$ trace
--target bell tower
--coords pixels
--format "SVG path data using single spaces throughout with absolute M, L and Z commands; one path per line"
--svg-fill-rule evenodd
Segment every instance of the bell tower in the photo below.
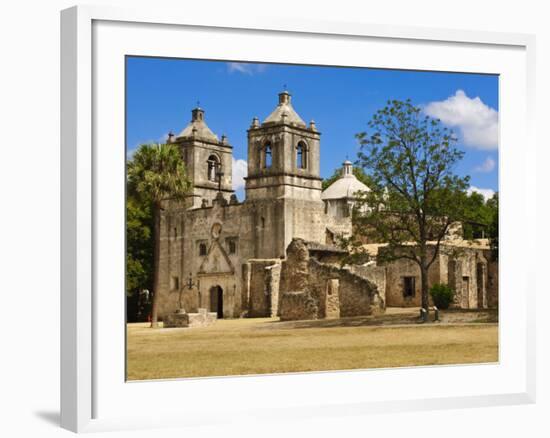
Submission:
M 205 121 L 205 111 L 198 106 L 193 109 L 190 123 L 183 129 L 179 135 L 169 134 L 168 142 L 177 144 L 180 148 L 189 178 L 193 186 L 192 193 L 190 197 L 190 207 L 200 207 L 205 199 L 209 205 L 220 193 L 227 201 L 232 193 L 232 148 L 224 134 L 220 139 L 210 130 Z
M 291 95 L 285 90 L 279 94 L 278 104 L 271 114 L 261 124 L 258 118 L 254 118 L 248 132 L 248 174 L 245 185 L 246 195 L 246 203 L 252 206 L 255 253 L 255 258 L 267 258 L 284 257 L 288 245 L 295 236 L 309 241 L 324 242 L 325 236 L 324 205 L 321 199 L 322 183 L 320 176 L 320 134 L 312 120 L 307 126 L 294 109 L 291 102 Z
M 291 103 L 291 95 L 285 90 L 279 94 L 279 101 L 277 106 L 271 114 L 260 124 L 258 118 L 254 118 L 248 132 L 248 175 L 246 179 L 246 197 L 251 200 L 258 199 L 290 198 L 310 200 L 320 200 L 321 188 L 320 167 L 320 134 L 317 130 L 314 121 L 310 122 L 308 127 L 295 111 Z

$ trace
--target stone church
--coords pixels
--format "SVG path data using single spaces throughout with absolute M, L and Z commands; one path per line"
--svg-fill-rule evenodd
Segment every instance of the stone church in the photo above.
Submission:
M 232 146 L 223 134 L 220 138 L 207 126 L 204 109 L 193 108 L 191 122 L 178 134 L 169 134 L 168 142 L 177 145 L 181 151 L 193 188 L 188 198 L 184 203 L 165 202 L 161 223 L 161 241 L 159 317 L 165 319 L 181 308 L 190 314 L 202 310 L 221 318 L 279 316 L 283 319 L 304 319 L 364 315 L 384 310 L 388 275 L 388 267 L 371 266 L 341 269 L 338 263 L 344 251 L 332 245 L 338 235 L 348 235 L 352 232 L 351 213 L 357 192 L 369 189 L 354 177 L 351 162 L 344 162 L 341 177 L 323 192 L 320 171 L 321 134 L 312 119 L 307 125 L 293 108 L 290 93 L 284 91 L 279 94 L 276 108 L 262 121 L 254 117 L 248 130 L 248 175 L 245 179 L 245 199 L 241 203 L 232 190 Z

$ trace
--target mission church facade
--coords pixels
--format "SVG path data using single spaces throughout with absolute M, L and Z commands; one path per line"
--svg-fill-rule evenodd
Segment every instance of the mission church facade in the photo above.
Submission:
M 320 170 L 320 134 L 313 120 L 307 125 L 293 108 L 290 94 L 285 91 L 279 94 L 279 102 L 271 114 L 262 122 L 254 118 L 248 130 L 248 175 L 245 179 L 245 200 L 239 203 L 232 189 L 232 147 L 225 136 L 218 138 L 206 124 L 204 111 L 198 107 L 193 110 L 191 121 L 179 135 L 169 135 L 168 143 L 178 144 L 194 189 L 185 204 L 168 204 L 163 211 L 161 241 L 161 295 L 159 316 L 173 311 L 181 304 L 188 311 L 196 311 L 200 306 L 225 317 L 238 317 L 250 311 L 250 291 L 246 291 L 246 278 L 250 276 L 251 262 L 264 260 L 264 264 L 285 258 L 287 247 L 294 237 L 323 244 L 334 234 L 352 232 L 350 215 L 327 212 L 322 197 Z
M 248 175 L 245 179 L 245 199 L 240 203 L 232 188 L 232 147 L 225 136 L 217 137 L 206 124 L 204 109 L 193 108 L 191 121 L 178 135 L 170 134 L 167 142 L 177 145 L 181 151 L 192 187 L 189 197 L 184 203 L 166 202 L 162 213 L 161 224 L 159 317 L 164 318 L 181 308 L 189 312 L 198 312 L 201 308 L 225 318 L 248 316 L 286 316 L 280 312 L 288 313 L 288 318 L 366 315 L 384 308 L 386 291 L 386 268 L 376 267 L 343 271 L 333 263 L 343 252 L 332 245 L 337 235 L 348 235 L 352 232 L 351 212 L 357 191 L 369 189 L 354 177 L 350 162 L 345 162 L 341 177 L 323 192 L 320 171 L 320 134 L 314 121 L 306 124 L 293 108 L 290 93 L 280 92 L 277 106 L 263 122 L 254 117 L 248 131 Z M 311 284 L 306 284 L 302 279 L 309 278 Z M 304 311 L 294 314 L 297 307 Z

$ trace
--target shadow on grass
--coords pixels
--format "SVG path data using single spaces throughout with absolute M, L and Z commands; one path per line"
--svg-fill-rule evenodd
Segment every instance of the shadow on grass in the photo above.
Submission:
M 349 317 L 337 319 L 325 319 L 301 321 L 271 321 L 261 328 L 268 329 L 276 329 L 316 328 L 326 328 L 349 327 L 374 326 L 401 325 L 417 324 L 420 322 L 419 317 L 416 315 L 385 315 L 384 318 L 371 316 L 357 317 Z
M 350 317 L 335 319 L 327 319 L 296 321 L 268 321 L 258 329 L 289 329 L 312 328 L 330 328 L 370 326 L 375 327 L 383 327 L 400 325 L 424 325 L 420 319 L 419 314 L 415 311 L 393 314 L 384 314 L 373 316 L 368 316 Z M 443 326 L 449 324 L 475 324 L 498 323 L 498 311 L 493 309 L 475 310 L 450 310 L 440 311 L 440 320 L 436 324 Z M 430 319 L 434 315 L 430 312 Z

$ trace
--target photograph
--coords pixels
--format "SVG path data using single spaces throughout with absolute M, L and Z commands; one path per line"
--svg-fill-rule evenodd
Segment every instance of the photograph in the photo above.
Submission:
M 230 60 L 185 59 L 126 55 L 125 60 L 126 247 L 125 292 L 126 380 L 130 381 L 474 364 L 499 363 L 499 74 L 387 69 L 350 66 L 265 63 Z

